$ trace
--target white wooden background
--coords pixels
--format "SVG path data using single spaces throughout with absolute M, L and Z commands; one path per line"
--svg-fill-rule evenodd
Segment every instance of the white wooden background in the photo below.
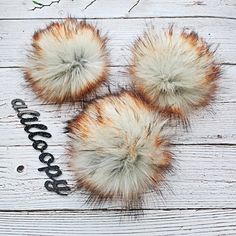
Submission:
M 39 9 L 35 9 L 31 0 L 0 0 L 0 7 L 0 235 L 9 235 L 150 235 L 236 235 L 236 47 L 236 0 L 139 0 L 64 0 L 58 1 L 40 0 L 46 5 Z M 33 149 L 10 103 L 12 99 L 18 97 L 24 99 L 30 108 L 37 110 L 41 113 L 40 122 L 48 126 L 53 136 L 48 142 L 50 151 L 55 155 L 57 164 L 61 166 L 65 176 L 73 186 L 72 175 L 66 164 L 65 146 L 67 138 L 63 131 L 66 121 L 74 116 L 79 107 L 65 105 L 60 108 L 53 105 L 43 105 L 25 85 L 22 75 L 21 68 L 24 64 L 26 50 L 29 45 L 33 31 L 55 19 L 64 18 L 69 15 L 87 19 L 92 22 L 97 23 L 104 33 L 108 32 L 110 36 L 109 46 L 111 50 L 111 79 L 113 86 L 113 90 L 128 83 L 129 79 L 125 73 L 129 52 L 127 48 L 136 36 L 141 34 L 147 23 L 153 23 L 163 29 L 174 22 L 177 26 L 184 26 L 195 29 L 202 36 L 215 45 L 219 44 L 217 58 L 223 64 L 224 74 L 217 100 L 211 108 L 197 115 L 192 118 L 192 128 L 189 133 L 179 130 L 178 134 L 174 141 L 173 150 L 176 154 L 177 171 L 168 176 L 167 180 L 170 190 L 164 187 L 162 189 L 164 200 L 153 194 L 147 194 L 143 212 L 139 209 L 134 213 L 139 216 L 137 220 L 129 217 L 127 212 L 120 212 L 120 205 L 115 203 L 113 205 L 107 204 L 97 210 L 88 205 L 84 204 L 85 196 L 76 192 L 67 197 L 62 197 L 46 191 L 43 186 L 46 177 L 44 173 L 39 173 L 36 169 L 42 165 L 38 159 L 39 153 Z M 20 164 L 25 167 L 22 173 L 15 171 Z

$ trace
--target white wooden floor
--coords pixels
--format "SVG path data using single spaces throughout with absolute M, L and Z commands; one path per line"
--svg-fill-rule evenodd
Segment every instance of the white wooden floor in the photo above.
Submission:
M 236 235 L 236 39 L 236 0 L 204 0 L 200 1 L 184 0 L 68 0 L 51 1 L 45 0 L 38 1 L 46 4 L 41 8 L 35 8 L 31 0 L 0 0 L 0 7 L 0 235 L 114 235 L 208 235 Z M 44 26 L 53 19 L 64 18 L 69 15 L 87 19 L 92 22 L 97 23 L 103 32 L 108 32 L 110 36 L 109 46 L 111 50 L 111 79 L 115 90 L 129 81 L 126 73 L 126 62 L 129 55 L 127 48 L 136 37 L 141 34 L 146 24 L 151 22 L 163 29 L 174 22 L 177 26 L 183 26 L 195 29 L 202 36 L 215 45 L 219 44 L 217 58 L 223 64 L 224 74 L 217 100 L 211 110 L 205 111 L 192 118 L 192 130 L 188 133 L 180 131 L 174 142 L 174 150 L 176 157 L 177 171 L 166 178 L 171 190 L 162 187 L 164 200 L 153 194 L 147 194 L 143 213 L 140 208 L 134 213 L 141 216 L 136 220 L 129 217 L 130 213 L 120 212 L 120 204 L 106 205 L 98 209 L 94 209 L 84 203 L 85 196 L 77 192 L 66 197 L 62 197 L 47 191 L 43 187 L 46 177 L 44 173 L 39 173 L 37 169 L 42 165 L 38 159 L 39 153 L 33 149 L 10 103 L 12 99 L 18 97 L 25 100 L 29 107 L 41 113 L 40 122 L 48 126 L 53 136 L 48 142 L 49 146 L 49 151 L 55 155 L 57 164 L 61 166 L 65 177 L 73 186 L 72 175 L 66 164 L 65 146 L 67 138 L 63 131 L 66 122 L 76 114 L 77 106 L 72 107 L 65 105 L 60 108 L 53 105 L 43 105 L 25 85 L 22 75 L 21 68 L 24 64 L 25 54 L 34 30 Z M 20 164 L 25 167 L 22 173 L 18 173 L 16 169 Z

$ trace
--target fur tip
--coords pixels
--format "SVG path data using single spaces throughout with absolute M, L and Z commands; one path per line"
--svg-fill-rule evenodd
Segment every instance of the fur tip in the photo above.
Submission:
M 77 184 L 79 189 L 87 191 L 89 195 L 88 201 L 98 203 L 117 199 L 121 201 L 125 209 L 129 209 L 133 207 L 142 205 L 143 194 L 150 190 L 157 190 L 164 179 L 165 172 L 171 168 L 172 158 L 169 145 L 171 132 L 167 126 L 168 120 L 164 118 L 154 111 L 139 97 L 128 91 L 124 91 L 118 94 L 106 96 L 96 100 L 89 104 L 85 110 L 69 123 L 68 127 L 70 140 L 68 150 L 70 158 L 70 164 L 76 176 Z
M 62 22 L 53 22 L 44 29 L 38 30 L 33 36 L 32 41 L 32 45 L 24 71 L 25 79 L 32 88 L 36 95 L 46 102 L 55 103 L 60 104 L 64 102 L 73 102 L 78 101 L 94 90 L 108 79 L 108 53 L 106 47 L 107 38 L 105 36 L 101 36 L 98 30 L 90 24 L 84 21 L 78 21 L 73 18 L 69 18 Z
M 221 67 L 214 61 L 214 52 L 210 50 L 210 46 L 193 31 L 189 32 L 185 30 L 178 32 L 172 26 L 166 31 L 158 33 L 153 26 L 147 30 L 144 35 L 136 40 L 132 48 L 132 57 L 130 63 L 129 72 L 132 78 L 133 85 L 137 92 L 144 97 L 144 99 L 169 117 L 180 118 L 184 123 L 188 123 L 188 116 L 193 110 L 204 107 L 210 103 L 214 99 L 216 90 L 218 89 L 217 80 L 220 76 L 221 72 Z

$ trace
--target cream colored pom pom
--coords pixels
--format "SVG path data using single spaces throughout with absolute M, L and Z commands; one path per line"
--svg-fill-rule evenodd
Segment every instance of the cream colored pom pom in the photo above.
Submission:
M 121 94 L 108 96 L 94 101 L 79 115 L 75 119 L 69 123 L 68 129 L 71 140 L 69 145 L 70 163 L 76 175 L 77 184 L 80 189 L 84 189 L 89 192 L 91 200 L 96 202 L 117 199 L 121 199 L 125 207 L 128 208 L 141 203 L 142 194 L 149 190 L 155 190 L 159 189 L 160 183 L 163 180 L 165 171 L 171 168 L 172 155 L 169 149 L 169 143 L 170 131 L 167 125 L 168 121 L 155 112 L 137 96 L 130 92 L 122 92 Z
M 38 31 L 33 35 L 32 49 L 28 56 L 28 61 L 25 67 L 25 77 L 38 96 L 47 102 L 60 103 L 71 101 L 77 101 L 86 96 L 89 92 L 93 91 L 104 82 L 107 80 L 108 70 L 108 61 L 106 45 L 107 38 L 101 36 L 98 30 L 93 26 L 83 21 L 78 21 L 72 18 L 68 18 L 63 22 L 55 22 L 50 24 L 47 28 Z
M 168 115 L 180 118 L 184 121 L 188 120 L 188 115 L 195 109 L 208 105 L 214 97 L 217 86 L 216 81 L 220 75 L 220 67 L 214 62 L 214 52 L 211 52 L 207 43 L 194 32 L 188 32 L 185 30 L 178 32 L 171 27 L 166 31 L 159 33 L 152 26 L 144 35 L 136 40 L 132 49 L 132 58 L 129 69 L 135 89 L 151 104 Z

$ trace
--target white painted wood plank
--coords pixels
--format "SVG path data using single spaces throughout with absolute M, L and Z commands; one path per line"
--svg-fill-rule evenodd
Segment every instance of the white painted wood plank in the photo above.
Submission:
M 188 132 L 180 127 L 177 130 L 177 134 L 172 138 L 172 143 L 179 144 L 202 144 L 206 143 L 211 144 L 219 144 L 223 143 L 228 144 L 236 144 L 236 103 L 219 103 L 211 107 L 215 114 L 213 114 L 208 111 L 204 111 L 191 119 L 191 128 Z M 43 105 L 32 105 L 28 108 L 41 112 L 40 123 L 47 125 L 49 130 L 54 137 L 48 141 L 50 145 L 64 145 L 67 139 L 67 135 L 63 133 L 67 121 L 72 119 L 78 112 L 78 108 L 74 107 L 70 108 L 65 106 L 59 108 L 53 105 L 41 106 Z M 11 107 L 10 101 L 1 107 L 0 132 L 1 136 L 6 138 L 1 140 L 0 146 L 25 145 L 29 145 L 29 142 L 21 124 L 15 112 Z
M 35 98 L 35 96 L 31 90 L 27 88 L 22 76 L 21 69 L 8 69 L 0 69 L 0 111 L 0 133 L 3 138 L 0 143 L 1 146 L 22 145 L 28 145 L 30 144 L 26 134 L 23 129 L 23 127 L 20 123 L 16 113 L 12 108 L 10 104 L 11 100 L 18 97 L 26 101 L 30 109 L 33 109 L 41 113 L 40 122 L 48 126 L 49 129 L 53 136 L 53 138 L 49 140 L 49 145 L 65 145 L 67 139 L 66 134 L 63 133 L 67 121 L 71 119 L 77 114 L 80 108 L 79 104 L 71 105 L 64 105 L 60 108 L 56 105 L 42 105 L 41 101 Z M 220 82 L 220 90 L 216 101 L 212 107 L 193 116 L 191 120 L 192 128 L 189 133 L 180 128 L 173 140 L 174 143 L 186 144 L 203 143 L 225 143 L 236 144 L 236 91 L 235 80 L 236 66 L 224 66 L 225 73 L 223 78 Z M 112 84 L 111 89 L 113 91 L 117 91 L 119 86 L 123 87 L 129 83 L 129 79 L 126 73 L 124 75 L 126 68 L 111 68 L 111 75 L 110 79 Z M 103 88 L 100 94 L 107 93 L 107 88 Z
M 174 19 L 154 19 L 150 20 L 138 19 L 115 19 L 93 20 L 88 22 L 96 23 L 103 33 L 108 32 L 110 37 L 108 47 L 111 51 L 111 65 L 125 65 L 130 55 L 128 48 L 137 36 L 141 35 L 145 28 L 147 23 L 152 23 L 160 28 L 166 28 L 171 24 L 175 23 L 178 27 L 185 27 L 196 30 L 200 36 L 206 38 L 208 42 L 213 44 L 215 48 L 218 44 L 219 45 L 216 56 L 219 62 L 226 63 L 236 63 L 236 44 L 235 37 L 236 33 L 235 20 L 195 18 L 195 19 L 178 18 Z M 22 66 L 24 65 L 26 50 L 30 46 L 32 36 L 34 31 L 44 26 L 51 21 L 47 20 L 21 20 L 14 21 L 4 20 L 0 22 L 0 67 L 18 66 Z
M 15 97 L 19 97 L 23 99 L 30 105 L 42 104 L 42 102 L 37 99 L 35 95 L 31 90 L 31 89 L 26 86 L 26 83 L 23 77 L 23 72 L 21 68 L 0 68 L 0 90 L 1 98 L 0 96 L 1 101 L 0 105 L 1 105 L 10 101 Z M 236 85 L 235 81 L 236 69 L 236 65 L 231 65 L 229 66 L 222 66 L 223 73 L 222 77 L 219 81 L 219 90 L 217 96 L 216 103 L 236 103 Z M 110 67 L 110 71 L 109 82 L 111 91 L 118 91 L 122 87 L 130 88 L 130 78 L 127 71 L 127 67 Z M 107 92 L 107 88 L 103 87 L 100 91 L 104 93 Z
M 178 210 L 171 211 L 157 210 L 152 211 L 144 211 L 142 215 L 136 212 L 137 220 L 130 219 L 129 213 L 125 212 L 121 213 L 116 211 L 74 211 L 70 212 L 66 211 L 49 212 L 1 212 L 0 219 L 0 235 L 40 235 L 51 236 L 58 235 L 58 236 L 69 235 L 142 235 L 164 236 L 171 235 L 199 235 L 203 236 L 234 235 L 236 234 L 236 210 L 186 210 L 182 211 Z
M 69 14 L 78 17 L 94 18 L 115 17 L 161 17 L 166 16 L 170 17 L 181 16 L 203 16 L 226 17 L 235 17 L 236 9 L 234 0 L 205 0 L 201 1 L 187 0 L 177 0 L 179 1 L 171 0 L 140 0 L 136 7 L 137 0 L 118 1 L 112 0 L 61 0 L 60 3 L 52 3 L 52 5 L 48 7 L 46 6 L 41 9 L 36 9 L 34 12 L 29 10 L 35 7 L 32 1 L 26 0 L 11 1 L 5 0 L 1 0 L 1 9 L 5 9 L 1 13 L 1 18 L 58 18 L 65 17 Z M 39 3 L 50 4 L 53 0 L 38 0 Z
M 119 201 L 101 207 L 109 211 L 91 211 L 92 206 L 84 204 L 87 197 L 79 192 L 73 192 L 69 197 L 62 197 L 46 191 L 43 186 L 46 177 L 44 173 L 38 173 L 37 168 L 42 166 L 38 159 L 39 153 L 32 148 L 24 130 L 10 105 L 10 101 L 17 96 L 25 99 L 31 108 L 41 112 L 41 122 L 47 125 L 53 136 L 49 141 L 49 150 L 56 156 L 56 164 L 60 165 L 64 173 L 62 177 L 68 179 L 71 186 L 73 186 L 73 176 L 67 165 L 67 158 L 64 147 L 66 140 L 66 136 L 63 132 L 64 122 L 73 117 L 79 107 L 75 106 L 71 108 L 66 105 L 61 108 L 51 105 L 42 105 L 39 100 L 35 99 L 33 93 L 25 87 L 20 69 L 0 69 L 0 228 L 0 235 L 132 235 L 236 235 L 236 210 L 228 208 L 236 208 L 236 146 L 224 145 L 224 143 L 235 144 L 236 138 L 236 105 L 235 66 L 225 66 L 225 79 L 221 81 L 221 90 L 214 106 L 215 115 L 204 112 L 194 117 L 194 123 L 192 129 L 189 133 L 179 132 L 174 142 L 180 144 L 195 144 L 174 146 L 173 150 L 176 155 L 176 172 L 167 177 L 167 183 L 172 192 L 163 185 L 162 189 L 164 200 L 152 193 L 147 194 L 145 208 L 155 210 L 144 210 L 144 217 L 137 221 L 132 221 L 126 216 L 131 213 L 123 213 L 116 209 L 120 209 Z M 111 69 L 112 91 L 116 90 L 118 86 L 127 84 L 129 80 L 127 76 L 123 74 L 129 53 L 127 47 L 143 30 L 146 23 L 152 22 L 161 28 L 173 23 L 195 29 L 211 43 L 220 44 L 217 56 L 218 60 L 222 63 L 236 64 L 235 22 L 236 10 L 235 0 L 205 0 L 201 1 L 185 0 L 140 0 L 129 14 L 129 10 L 138 0 L 119 1 L 105 0 L 97 0 L 84 10 L 92 0 L 63 0 L 48 7 L 29 11 L 33 6 L 31 0 L 25 0 L 13 1 L 1 0 L 0 7 L 0 67 L 24 66 L 25 51 L 29 44 L 33 31 L 43 26 L 50 21 L 38 18 L 64 18 L 69 14 L 79 18 L 86 17 L 96 19 L 91 21 L 101 27 L 103 32 L 109 32 L 111 39 L 109 43 L 111 49 L 111 65 L 120 67 Z M 24 165 L 23 173 L 17 173 L 16 168 L 20 165 Z M 30 211 L 50 209 L 55 211 L 35 212 Z M 216 143 L 220 146 L 206 145 L 208 143 Z M 157 18 L 151 20 L 135 18 L 153 18 Z M 14 212 L 14 210 L 27 210 L 22 212 Z M 124 17 L 130 17 L 134 19 L 120 19 Z M 189 208 L 202 210 L 182 210 Z M 50 0 L 42 0 L 50 4 Z M 63 209 L 72 211 L 56 211 Z M 212 208 L 226 208 L 214 210 Z M 141 210 L 136 212 L 141 215 Z M 195 145 L 199 143 L 204 145 Z
M 0 105 L 1 105 L 10 101 L 15 97 L 19 97 L 23 99 L 30 105 L 42 104 L 42 102 L 37 99 L 35 95 L 31 90 L 31 89 L 27 87 L 27 84 L 23 77 L 23 72 L 22 68 L 0 68 L 0 90 L 1 98 L 0 96 L 1 101 Z M 128 75 L 126 67 L 110 67 L 110 71 L 109 82 L 111 91 L 116 92 L 120 87 L 124 87 L 128 88 L 130 84 L 130 79 Z M 233 93 L 231 94 L 228 90 L 228 88 L 223 88 L 220 94 L 220 102 L 236 102 L 236 94 Z M 233 76 L 236 71 L 236 66 L 224 66 L 224 70 L 228 72 L 225 79 L 226 85 L 229 84 L 230 88 L 232 88 L 233 81 L 235 76 Z M 100 93 L 104 93 L 107 92 L 107 87 L 103 85 L 102 89 L 99 89 Z M 236 93 L 236 87 L 234 92 Z
M 149 209 L 210 208 L 236 208 L 236 146 L 197 146 L 199 145 L 187 146 L 182 145 L 173 147 L 173 151 L 176 155 L 176 171 L 168 175 L 166 181 L 169 187 L 163 185 L 161 188 L 163 198 L 153 193 L 146 194 L 144 208 Z M 0 170 L 0 210 L 15 210 L 58 209 L 92 209 L 93 206 L 85 204 L 86 196 L 77 190 L 70 195 L 65 197 L 56 195 L 55 193 L 49 192 L 43 187 L 46 177 L 45 173 L 38 172 L 36 169 L 43 166 L 38 159 L 39 152 L 35 151 L 32 147 L 0 147 L 0 154 L 1 165 Z M 48 151 L 52 153 L 56 159 L 55 163 L 59 165 L 63 172 L 63 178 L 67 179 L 72 187 L 74 185 L 73 176 L 67 165 L 67 157 L 64 149 L 61 145 L 54 147 L 49 147 Z M 101 209 L 119 209 L 120 205 L 118 201 L 113 203 L 95 207 Z M 24 165 L 25 169 L 19 174 L 16 170 L 19 165 Z

